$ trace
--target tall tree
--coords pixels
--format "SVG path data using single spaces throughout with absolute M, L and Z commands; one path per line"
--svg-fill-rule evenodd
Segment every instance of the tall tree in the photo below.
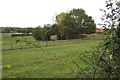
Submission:
M 58 39 L 61 39 L 61 35 L 59 31 L 59 27 L 57 27 L 57 24 L 53 24 L 51 27 L 51 31 L 50 29 L 51 35 L 56 35 Z
M 61 14 L 62 18 L 63 19 L 59 19 L 59 26 L 61 24 L 62 27 L 60 29 L 61 35 L 65 37 L 67 39 L 74 39 L 79 38 L 79 34 L 90 33 L 94 33 L 95 32 L 95 28 L 96 26 L 93 19 L 92 18 L 92 17 L 87 15 L 83 9 L 74 9 L 65 14 L 65 12 L 63 17 L 63 13 Z
M 40 26 L 36 27 L 34 30 L 33 28 L 32 35 L 36 40 L 41 40 L 42 39 L 41 32 L 41 27 Z
M 66 18 L 64 17 L 68 14 L 63 12 L 61 13 L 60 14 L 56 16 L 56 21 L 57 25 L 56 23 L 57 27 L 60 27 L 58 28 L 62 27 L 62 21 Z
M 58 38 L 61 39 L 62 39 L 63 31 L 64 26 L 63 23 L 62 23 L 65 18 L 67 14 L 68 13 L 63 12 L 61 13 L 60 14 L 56 16 L 56 24 L 59 34 Z
M 44 26 L 41 30 L 42 41 L 43 40 L 50 40 L 51 32 L 50 33 L 51 27 L 51 25 L 49 24 L 48 24 L 44 25 Z

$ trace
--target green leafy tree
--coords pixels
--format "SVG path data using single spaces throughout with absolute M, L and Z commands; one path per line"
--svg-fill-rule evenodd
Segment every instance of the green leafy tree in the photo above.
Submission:
M 80 29 L 85 31 L 81 31 L 81 33 L 88 34 L 95 33 L 96 25 L 94 21 L 91 16 L 86 15 L 85 20 L 85 21 L 82 28 Z
M 83 9 L 74 9 L 66 13 L 61 13 L 61 14 L 57 16 L 57 26 L 61 27 L 59 28 L 60 32 L 61 35 L 66 39 L 74 39 L 79 38 L 80 33 L 81 34 L 88 33 L 94 33 L 95 31 L 95 26 L 96 26 L 93 19 L 91 18 L 93 17 L 88 16 Z
M 35 39 L 36 40 L 41 40 L 42 39 L 41 32 L 41 27 L 40 26 L 36 27 L 34 30 L 33 28 L 32 35 Z
M 53 24 L 51 27 L 51 32 L 50 30 L 51 35 L 56 35 L 58 39 L 61 39 L 61 35 L 59 31 L 59 27 L 58 29 L 57 24 Z
M 50 33 L 51 27 L 51 25 L 49 24 L 48 24 L 44 25 L 44 26 L 41 30 L 42 40 L 48 40 L 46 41 L 50 40 L 51 32 Z
M 60 14 L 56 16 L 56 24 L 59 34 L 58 36 L 57 34 L 59 40 L 60 39 L 64 39 L 62 37 L 64 36 L 62 36 L 64 33 L 63 29 L 64 31 L 63 27 L 64 29 L 63 21 L 65 18 L 67 14 L 67 13 L 62 12 L 61 14 L 60 12 Z M 54 25 L 53 24 L 53 26 L 54 26 Z

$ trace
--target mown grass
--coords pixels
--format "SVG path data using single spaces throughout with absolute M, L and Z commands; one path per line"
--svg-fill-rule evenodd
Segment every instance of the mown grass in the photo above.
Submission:
M 74 59 L 78 64 L 79 65 L 83 68 L 87 65 L 79 59 L 80 54 L 84 55 L 88 53 L 83 53 L 87 50 L 90 50 L 92 46 L 93 47 L 99 44 L 100 41 L 98 40 L 66 40 L 64 41 L 49 41 L 46 48 L 45 44 L 46 46 L 46 42 L 40 42 L 41 47 L 39 48 L 33 47 L 25 49 L 24 48 L 20 49 L 14 49 L 3 50 L 3 56 L 2 61 L 3 59 L 3 78 L 16 78 L 20 77 L 25 78 L 51 78 L 49 77 L 56 78 L 63 78 L 61 77 L 69 78 L 73 78 L 77 77 L 76 75 L 77 69 L 76 65 L 73 62 Z M 6 37 L 8 38 L 3 38 L 3 45 L 4 49 L 12 43 L 15 44 L 15 42 L 14 42 L 18 37 Z M 22 41 L 24 39 L 35 42 L 34 41 L 34 39 L 32 37 L 28 36 L 26 37 L 20 37 Z M 12 67 L 8 68 L 4 68 L 5 65 L 9 65 Z M 9 40 L 11 39 L 12 41 Z

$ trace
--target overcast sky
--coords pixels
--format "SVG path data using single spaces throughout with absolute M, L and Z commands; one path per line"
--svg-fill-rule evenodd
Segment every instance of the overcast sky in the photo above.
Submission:
M 55 15 L 56 15 L 62 12 L 65 12 L 72 9 L 73 8 L 83 8 L 89 16 L 92 16 L 96 23 L 96 24 L 100 22 L 101 15 L 100 8 L 104 8 L 105 6 L 105 1 L 107 0 L 0 0 L 0 27 L 10 26 L 11 27 L 35 27 L 39 25 L 43 26 L 45 24 L 53 24 L 55 20 Z

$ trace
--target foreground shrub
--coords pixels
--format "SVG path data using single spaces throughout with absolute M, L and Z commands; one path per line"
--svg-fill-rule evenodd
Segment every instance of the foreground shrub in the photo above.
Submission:
M 105 30 L 104 35 L 102 38 L 101 42 L 98 47 L 93 48 L 93 50 L 89 52 L 85 52 L 89 54 L 82 58 L 83 61 L 89 65 L 88 67 L 84 68 L 84 70 L 82 70 L 79 66 L 78 68 L 84 72 L 79 74 L 82 78 L 84 76 L 84 77 L 101 78 L 120 78 L 120 22 L 117 20 L 120 20 L 120 16 L 119 19 L 117 18 L 120 14 L 120 2 L 116 2 L 113 0 L 109 0 L 107 1 L 106 2 L 106 7 L 108 11 L 104 10 L 102 10 L 104 13 L 104 15 L 102 19 L 104 23 L 105 24 L 100 24 L 105 28 L 103 29 L 108 29 L 109 27 L 109 30 Z M 91 74 L 89 75 L 81 75 L 83 76 L 80 75 L 86 73 L 87 71 L 87 74 Z

